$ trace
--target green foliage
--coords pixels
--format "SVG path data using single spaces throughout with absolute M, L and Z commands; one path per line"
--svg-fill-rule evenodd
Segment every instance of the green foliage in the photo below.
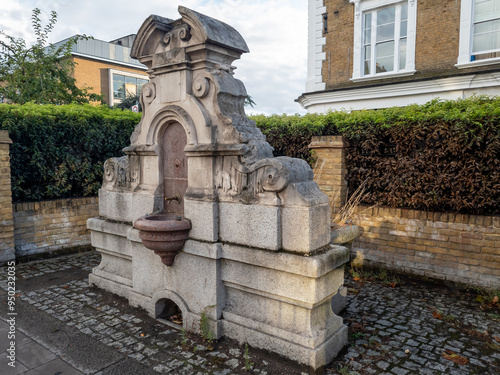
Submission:
M 187 346 L 188 344 L 188 339 L 187 332 L 185 328 L 182 328 L 181 331 L 181 345 L 183 346 Z
M 250 116 L 251 119 L 255 120 L 257 125 L 266 136 L 267 141 L 274 147 L 275 156 L 287 156 L 301 158 L 312 163 L 313 156 L 308 147 L 312 136 L 319 135 L 338 135 L 340 134 L 335 123 L 330 115 L 308 114 L 301 116 L 297 114 L 295 115 L 274 115 L 270 116 L 260 115 Z
M 211 348 L 212 341 L 214 340 L 214 335 L 210 328 L 210 320 L 207 314 L 207 310 L 211 308 L 215 307 L 215 305 L 210 305 L 212 306 L 208 306 L 202 311 L 200 319 L 200 329 L 201 335 L 203 338 L 208 344 L 208 345 L 209 350 L 213 350 Z
M 253 108 L 256 104 L 253 99 L 250 95 L 247 95 L 244 101 L 244 106 L 249 106 Z
M 245 370 L 246 371 L 250 371 L 255 363 L 251 361 L 251 360 L 249 352 L 249 348 L 248 343 L 245 343 L 244 354 L 245 366 L 244 364 Z
M 11 147 L 11 166 L 13 201 L 32 201 L 70 197 L 92 196 L 97 194 L 102 182 L 104 160 L 124 154 L 120 151 L 130 143 L 130 136 L 135 126 L 140 120 L 140 115 L 129 111 L 113 110 L 106 107 L 94 107 L 90 105 L 38 105 L 30 103 L 23 105 L 0 104 L 0 129 L 8 130 L 13 143 Z
M 44 28 L 40 19 L 41 9 L 35 8 L 32 14 L 32 25 L 37 41 L 31 47 L 27 46 L 26 41 L 21 38 L 15 38 L 0 31 L 0 87 L 0 97 L 12 103 L 24 104 L 30 101 L 41 104 L 54 104 L 85 103 L 92 101 L 103 101 L 103 96 L 88 92 L 92 88 L 86 87 L 80 88 L 76 86 L 76 81 L 73 74 L 75 64 L 71 57 L 71 47 L 81 39 L 89 39 L 85 35 L 72 38 L 57 46 L 52 44 L 46 46 L 48 36 L 57 21 L 57 13 L 52 10 L 50 19 Z
M 448 211 L 475 214 L 500 214 L 500 97 L 474 97 L 468 99 L 453 101 L 434 100 L 424 105 L 411 105 L 403 108 L 397 107 L 380 110 L 365 110 L 353 112 L 330 112 L 324 115 L 308 114 L 304 116 L 252 116 L 275 150 L 275 154 L 302 158 L 310 162 L 314 159 L 307 147 L 312 135 L 344 135 L 352 145 L 347 149 L 346 159 L 348 172 L 347 178 L 351 193 L 366 180 L 366 193 L 362 203 L 384 205 L 394 207 L 403 207 L 440 212 Z

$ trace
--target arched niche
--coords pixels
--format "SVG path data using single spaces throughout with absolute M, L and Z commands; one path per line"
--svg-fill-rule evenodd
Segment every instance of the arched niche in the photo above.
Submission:
M 164 131 L 165 124 L 176 122 L 180 124 L 185 130 L 187 138 L 187 144 L 192 145 L 197 145 L 198 143 L 196 127 L 190 115 L 181 107 L 175 105 L 171 105 L 163 108 L 155 115 L 147 131 L 146 144 L 149 145 L 159 144 L 159 138 L 160 132 Z

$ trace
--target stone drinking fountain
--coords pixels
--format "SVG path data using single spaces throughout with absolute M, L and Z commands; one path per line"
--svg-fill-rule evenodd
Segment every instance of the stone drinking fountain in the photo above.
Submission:
M 347 343 L 347 329 L 341 318 L 332 312 L 331 300 L 343 286 L 344 265 L 350 255 L 345 247 L 330 244 L 330 210 L 328 199 L 313 181 L 313 171 L 305 161 L 286 157 L 273 157 L 272 149 L 261 132 L 244 113 L 245 89 L 243 83 L 233 77 L 233 62 L 249 49 L 239 33 L 227 24 L 180 6 L 181 19 L 173 20 L 154 15 L 147 18 L 139 30 L 130 54 L 148 67 L 150 82 L 143 86 L 141 94 L 143 113 L 123 157 L 106 160 L 103 186 L 99 193 L 99 217 L 88 220 L 93 245 L 102 255 L 102 260 L 89 277 L 90 284 L 124 297 L 134 306 L 140 306 L 155 318 L 165 318 L 178 308 L 182 313 L 184 329 L 199 333 L 202 313 L 209 318 L 211 330 L 216 338 L 224 336 L 274 352 L 316 369 L 330 362 Z

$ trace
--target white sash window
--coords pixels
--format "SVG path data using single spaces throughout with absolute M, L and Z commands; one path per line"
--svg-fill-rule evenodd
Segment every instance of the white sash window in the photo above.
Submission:
M 397 76 L 415 74 L 415 65 L 414 61 L 415 51 L 416 7 L 416 1 L 364 0 L 350 0 L 355 6 L 354 54 L 353 81 L 386 78 Z

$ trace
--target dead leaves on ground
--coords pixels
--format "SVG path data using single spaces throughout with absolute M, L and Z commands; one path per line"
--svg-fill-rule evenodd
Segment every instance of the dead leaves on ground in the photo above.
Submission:
M 445 359 L 449 360 L 460 365 L 466 365 L 469 361 L 470 360 L 457 354 L 453 351 L 448 349 L 442 353 L 442 357 Z
M 437 310 L 433 310 L 435 311 L 432 311 L 433 318 L 436 319 L 442 320 L 442 315 Z

